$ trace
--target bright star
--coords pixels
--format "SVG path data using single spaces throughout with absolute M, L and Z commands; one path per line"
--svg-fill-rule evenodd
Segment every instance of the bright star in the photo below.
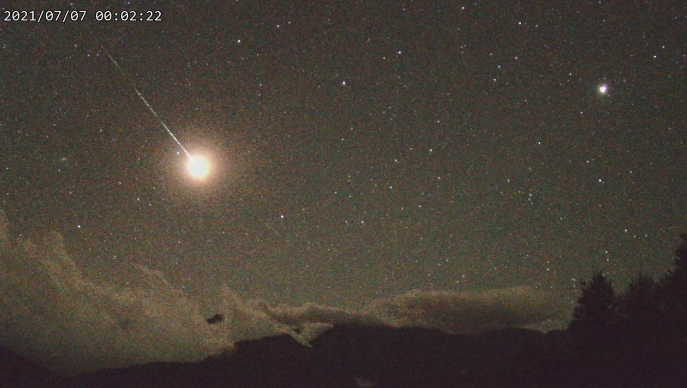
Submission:
M 609 89 L 607 85 L 606 84 L 602 84 L 604 85 L 599 86 L 598 91 L 599 89 L 599 93 L 604 95 L 607 94 Z

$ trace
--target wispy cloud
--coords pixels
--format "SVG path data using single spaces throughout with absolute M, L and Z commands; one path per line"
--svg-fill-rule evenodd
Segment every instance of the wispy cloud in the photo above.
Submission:
M 413 326 L 435 328 L 454 333 L 477 333 L 487 329 L 530 325 L 554 317 L 558 311 L 555 298 L 551 294 L 535 290 L 529 287 L 514 287 L 476 292 L 433 291 L 429 292 L 415 291 L 390 299 L 377 301 L 371 305 L 371 310 L 376 312 L 384 321 L 393 326 Z
M 169 282 L 161 272 L 137 264 L 126 286 L 116 286 L 91 280 L 67 254 L 62 237 L 56 232 L 49 233 L 41 242 L 27 240 L 11 243 L 5 217 L 0 212 L 0 267 L 3 277 L 0 288 L 0 335 L 6 345 L 62 373 L 71 374 L 106 367 L 117 367 L 156 361 L 196 361 L 231 347 L 235 341 L 288 333 L 302 341 L 310 341 L 336 324 L 353 322 L 379 325 L 428 327 L 456 333 L 473 333 L 490 328 L 531 325 L 555 316 L 557 302 L 550 294 L 523 287 L 491 290 L 482 292 L 414 291 L 393 298 L 369 301 L 355 310 L 308 303 L 302 306 L 272 305 L 260 300 L 245 299 L 229 288 L 221 289 L 219 308 L 225 319 L 217 325 L 207 325 L 201 301 L 192 298 Z
M 92 282 L 66 253 L 61 236 L 52 232 L 41 242 L 26 240 L 4 248 L 0 253 L 0 270 L 4 276 L 0 286 L 0 335 L 6 345 L 58 371 L 69 374 L 108 366 L 112 367 L 155 361 L 199 360 L 223 347 L 229 347 L 235 338 L 225 331 L 214 330 L 204 321 L 199 304 L 169 283 L 161 273 L 139 265 L 137 286 L 120 287 Z

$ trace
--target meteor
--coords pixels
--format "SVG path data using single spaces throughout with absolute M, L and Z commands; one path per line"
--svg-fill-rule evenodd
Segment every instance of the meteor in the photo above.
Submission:
M 205 178 L 209 174 L 210 170 L 210 163 L 205 157 L 201 156 L 195 156 L 189 158 L 188 168 L 191 175 L 199 179 Z
M 101 47 L 111 61 L 124 77 L 129 80 L 134 90 L 138 96 L 171 137 L 179 146 L 181 148 L 188 158 L 188 169 L 192 176 L 199 179 L 205 178 L 210 173 L 210 163 L 205 157 L 199 156 L 192 156 L 177 138 L 166 124 L 159 116 L 138 89 L 134 81 L 122 68 L 105 47 L 103 44 Z

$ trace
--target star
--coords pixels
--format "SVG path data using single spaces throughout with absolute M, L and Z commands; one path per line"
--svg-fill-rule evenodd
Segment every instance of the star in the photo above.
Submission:
M 579 282 L 598 269 L 611 274 L 619 293 L 639 271 L 658 277 L 670 268 L 671 242 L 683 230 L 687 209 L 679 206 L 687 171 L 672 154 L 686 110 L 675 85 L 686 84 L 680 20 L 666 18 L 664 10 L 618 2 L 611 8 L 590 4 L 572 10 L 554 5 L 527 21 L 516 8 L 502 7 L 507 1 L 490 2 L 488 7 L 430 8 L 379 2 L 373 7 L 357 7 L 351 16 L 346 3 L 276 1 L 227 6 L 232 18 L 217 18 L 213 8 L 198 9 L 175 2 L 156 2 L 164 18 L 179 18 L 191 12 L 205 23 L 178 23 L 172 28 L 141 28 L 134 33 L 110 35 L 106 29 L 62 28 L 53 22 L 40 27 L 51 39 L 41 44 L 0 43 L 3 59 L 0 88 L 7 95 L 0 118 L 0 213 L 6 212 L 9 226 L 0 218 L 0 252 L 2 268 L 25 248 L 27 238 L 39 246 L 48 230 L 64 235 L 64 251 L 45 250 L 62 266 L 67 253 L 94 274 L 93 283 L 110 278 L 120 283 L 115 298 L 145 280 L 134 263 L 166 276 L 149 296 L 164 303 L 189 289 L 188 310 L 166 312 L 160 327 L 135 307 L 114 321 L 139 319 L 135 329 L 152 341 L 119 346 L 115 334 L 132 324 L 110 321 L 45 319 L 46 324 L 10 327 L 5 331 L 28 336 L 2 339 L 32 347 L 53 362 L 54 351 L 67 359 L 79 343 L 98 342 L 108 355 L 92 354 L 78 367 L 101 367 L 99 360 L 129 360 L 132 351 L 162 360 L 182 359 L 154 344 L 171 339 L 171 348 L 200 355 L 209 350 L 203 341 L 184 341 L 197 330 L 185 320 L 191 313 L 202 331 L 209 330 L 203 319 L 222 312 L 237 329 L 230 339 L 258 338 L 264 329 L 223 299 L 237 295 L 266 303 L 360 308 L 416 290 L 459 292 L 522 286 L 554 290 L 561 298 L 561 328 L 567 327 L 570 302 L 578 296 Z M 42 297 L 30 265 L 17 267 L 0 300 L 0 316 L 21 316 L 24 312 L 84 315 L 80 294 L 64 303 Z M 54 271 L 50 274 L 76 282 L 77 295 L 83 277 Z M 18 36 L 33 36 L 30 24 L 15 24 Z M 212 325 L 211 339 L 224 338 L 221 327 Z M 460 25 L 445 29 L 446 18 L 460 17 Z M 117 0 L 128 13 L 136 1 Z M 612 24 L 617 18 L 633 20 L 632 25 Z M 42 343 L 45 329 L 55 334 Z M 590 38 L 591 19 L 598 36 Z M 173 326 L 181 331 L 159 336 Z M 31 307 L 25 295 L 37 296 Z M 671 145 L 660 154 L 656 145 Z

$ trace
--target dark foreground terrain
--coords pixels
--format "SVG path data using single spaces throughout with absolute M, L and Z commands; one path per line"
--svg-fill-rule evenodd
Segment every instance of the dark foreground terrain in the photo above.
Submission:
M 62 377 L 4 348 L 0 348 L 0 386 L 16 388 L 27 387 L 111 388 L 130 387 L 150 388 L 259 387 L 309 388 L 324 387 L 455 387 L 544 387 L 548 388 L 613 387 L 633 388 L 664 387 L 687 388 L 687 234 L 682 234 L 683 243 L 675 250 L 674 268 L 658 280 L 641 274 L 621 293 L 616 293 L 610 281 L 600 272 L 584 283 L 568 330 L 545 333 L 523 329 L 506 329 L 490 331 L 477 336 L 453 335 L 436 330 L 420 328 L 402 328 L 349 324 L 336 326 L 315 339 L 309 348 L 287 335 L 237 343 L 233 352 L 209 358 L 199 363 L 155 363 L 120 369 L 106 369 L 69 378 Z
M 120 369 L 108 369 L 68 378 L 63 378 L 3 348 L 0 384 L 4 387 L 139 387 L 153 388 L 196 387 L 503 387 L 684 387 L 687 383 L 687 362 L 674 359 L 666 364 L 637 366 L 619 368 L 622 363 L 603 358 L 595 359 L 580 346 L 569 331 L 554 331 L 546 334 L 526 329 L 508 329 L 489 332 L 480 336 L 450 335 L 436 330 L 352 325 L 343 325 L 326 332 L 314 341 L 311 348 L 301 344 L 288 335 L 238 343 L 234 354 L 209 358 L 199 363 L 155 363 Z

